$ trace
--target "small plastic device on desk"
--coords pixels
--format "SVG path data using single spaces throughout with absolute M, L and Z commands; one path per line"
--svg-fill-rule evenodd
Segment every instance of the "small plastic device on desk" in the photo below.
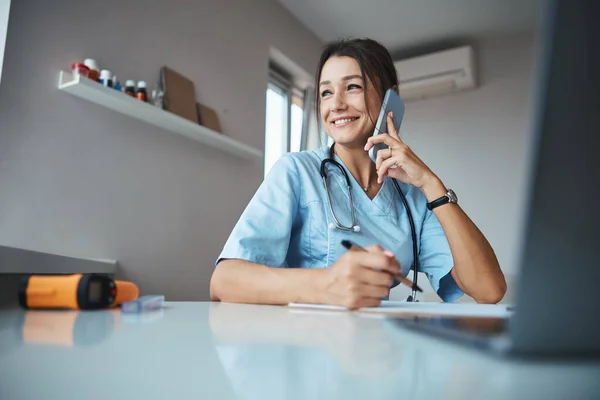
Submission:
M 139 296 L 139 289 L 133 282 L 115 280 L 108 276 L 99 274 L 73 274 L 71 275 L 33 275 L 25 277 L 22 281 L 18 292 L 19 304 L 23 307 L 29 309 L 75 309 L 88 310 L 109 308 L 120 305 L 125 302 L 136 300 Z
M 140 313 L 146 311 L 150 311 L 160 309 L 163 307 L 165 297 L 162 295 L 145 295 L 134 301 L 124 302 L 121 306 L 121 311 L 124 313 Z

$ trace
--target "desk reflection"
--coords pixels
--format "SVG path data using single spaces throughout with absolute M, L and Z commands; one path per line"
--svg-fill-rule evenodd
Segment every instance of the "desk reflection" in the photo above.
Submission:
M 162 309 L 142 313 L 124 314 L 118 309 L 109 309 L 107 310 L 82 311 L 66 310 L 29 310 L 20 315 L 20 321 L 17 325 L 18 335 L 22 343 L 26 344 L 49 345 L 64 347 L 85 346 L 97 345 L 105 341 L 115 332 L 127 325 L 138 325 L 158 322 L 163 317 L 164 313 Z
M 403 352 L 400 343 L 392 330 L 378 317 L 361 317 L 351 313 L 295 310 L 284 307 L 257 306 L 221 303 L 212 303 L 209 310 L 209 323 L 221 364 L 239 398 L 324 398 L 339 398 L 350 394 L 352 398 L 370 398 L 376 392 L 378 398 L 394 398 L 415 388 L 407 379 L 406 368 L 415 361 L 414 351 Z
M 600 364 L 530 362 L 502 359 L 444 341 L 400 329 L 395 322 L 376 317 L 367 317 L 344 312 L 289 309 L 285 307 L 276 307 L 212 303 L 209 309 L 209 323 L 221 365 L 239 399 L 285 398 L 294 399 L 372 398 L 383 399 L 409 398 L 482 399 L 535 399 L 592 398 L 589 394 L 600 394 L 600 382 L 593 376 L 600 376 Z
M 69 311 L 31 310 L 23 313 L 21 320 L 17 325 L 23 344 L 42 345 L 48 345 L 64 347 L 85 346 L 91 346 L 99 344 L 105 341 L 119 325 L 119 311 Z
M 243 306 L 224 303 L 211 304 L 209 313 L 210 327 L 215 338 L 222 344 L 258 344 L 262 343 L 279 344 L 301 348 L 322 349 L 332 355 L 348 373 L 356 373 L 379 377 L 389 375 L 393 369 L 399 365 L 401 356 L 400 346 L 394 344 L 389 327 L 385 326 L 382 319 L 377 317 L 362 317 L 349 313 L 296 310 L 285 307 L 264 307 L 253 309 L 251 318 L 244 316 Z

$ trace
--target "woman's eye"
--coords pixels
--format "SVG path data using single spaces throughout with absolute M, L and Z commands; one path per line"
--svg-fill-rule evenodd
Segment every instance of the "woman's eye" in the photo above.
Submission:
M 326 95 L 330 95 L 331 93 L 331 91 L 327 90 L 326 90 L 321 93 L 321 97 L 325 97 Z
M 348 90 L 357 89 L 361 89 L 361 86 L 360 86 L 356 84 L 352 84 L 348 85 Z

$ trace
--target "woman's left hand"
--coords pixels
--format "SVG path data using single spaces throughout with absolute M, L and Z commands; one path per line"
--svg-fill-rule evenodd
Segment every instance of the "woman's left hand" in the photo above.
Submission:
M 397 179 L 403 182 L 417 187 L 421 189 L 426 185 L 437 179 L 435 175 L 429 168 L 400 138 L 393 124 L 393 114 L 390 112 L 387 117 L 388 134 L 380 134 L 369 138 L 364 148 L 366 152 L 377 143 L 385 143 L 389 149 L 382 149 L 377 152 L 376 167 L 378 175 L 378 183 L 382 183 L 386 176 Z

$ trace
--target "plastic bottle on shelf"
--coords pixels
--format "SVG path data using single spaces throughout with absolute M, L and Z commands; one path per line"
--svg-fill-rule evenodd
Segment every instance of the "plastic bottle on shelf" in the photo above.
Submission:
M 162 109 L 164 108 L 164 93 L 162 89 L 160 84 L 156 83 L 153 90 L 152 91 L 152 101 L 153 105 Z
M 114 75 L 112 79 L 113 81 L 113 88 L 118 91 L 121 91 L 121 85 L 116 75 Z
M 136 97 L 136 93 L 135 82 L 132 80 L 126 80 L 124 93 L 132 97 Z
M 71 67 L 72 69 L 73 77 L 76 78 L 79 76 L 89 77 L 89 68 L 83 64 L 81 63 L 73 63 Z
M 100 77 L 99 71 L 100 71 L 96 62 L 94 59 L 85 59 L 83 64 L 89 69 L 88 78 L 95 81 L 99 81 L 99 75 Z
M 136 97 L 140 100 L 144 102 L 147 102 L 148 98 L 147 93 L 147 86 L 145 81 L 139 81 L 137 87 Z
M 113 86 L 112 75 L 110 71 L 108 70 L 101 70 L 100 75 L 100 83 L 104 86 L 110 87 L 112 88 Z

